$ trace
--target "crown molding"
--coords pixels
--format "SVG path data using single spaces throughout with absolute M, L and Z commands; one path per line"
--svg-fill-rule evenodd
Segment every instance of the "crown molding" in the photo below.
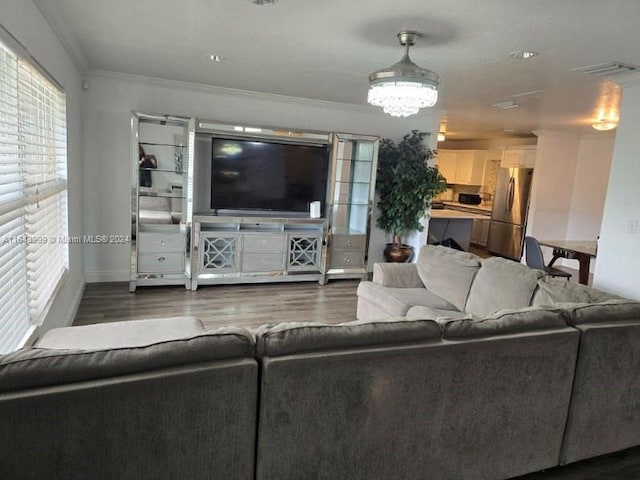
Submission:
M 133 82 L 141 84 L 185 90 L 196 92 L 229 96 L 240 98 L 271 101 L 293 105 L 332 109 L 348 110 L 371 115 L 376 113 L 382 116 L 392 118 L 382 112 L 381 108 L 368 105 L 364 105 L 298 97 L 230 88 L 169 79 L 96 69 L 92 69 L 87 72 L 88 77 L 100 77 Z M 431 109 L 419 113 L 409 118 L 427 117 L 426 113 L 438 114 L 439 110 Z
M 45 20 L 49 25 L 60 42 L 71 58 L 74 64 L 83 76 L 89 69 L 89 64 L 83 51 L 70 29 L 65 26 L 65 23 L 51 1 L 52 0 L 32 0 L 43 16 Z

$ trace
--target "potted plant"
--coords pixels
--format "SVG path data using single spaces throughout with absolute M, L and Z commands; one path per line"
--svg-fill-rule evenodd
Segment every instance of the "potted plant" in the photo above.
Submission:
M 436 152 L 426 147 L 423 142 L 426 133 L 415 130 L 405 136 L 402 141 L 396 144 L 392 139 L 381 139 L 379 150 L 376 189 L 379 197 L 377 204 L 379 211 L 376 225 L 392 237 L 392 243 L 388 244 L 384 253 L 386 261 L 405 262 L 413 257 L 413 248 L 402 243 L 402 238 L 406 233 L 425 229 L 421 222 L 434 196 L 446 190 L 446 180 L 435 167 L 430 166 L 428 162 L 435 156 Z

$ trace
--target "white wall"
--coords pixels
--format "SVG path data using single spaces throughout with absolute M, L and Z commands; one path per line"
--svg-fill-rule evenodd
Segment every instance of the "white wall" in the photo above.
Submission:
M 130 234 L 129 163 L 130 110 L 177 115 L 260 126 L 275 126 L 305 130 L 318 130 L 370 134 L 399 139 L 414 128 L 423 131 L 437 131 L 440 112 L 434 109 L 406 119 L 392 118 L 376 108 L 347 105 L 238 91 L 170 81 L 100 72 L 89 74 L 89 89 L 85 92 L 83 118 L 85 129 L 85 229 L 87 234 L 119 234 L 126 235 Z M 129 279 L 129 245 L 86 245 L 86 268 L 88 281 L 123 281 Z M 372 236 L 370 248 L 370 262 L 381 261 L 385 241 L 383 233 L 376 231 Z M 363 96 L 366 95 L 366 82 L 363 82 Z
M 527 230 L 527 235 L 533 236 L 540 240 L 596 240 L 600 232 L 615 133 L 604 133 L 580 136 L 541 131 L 539 135 Z M 578 268 L 576 260 L 560 260 L 558 264 L 563 264 L 572 268 Z M 550 248 L 543 247 L 546 262 L 551 260 L 552 252 Z M 595 262 L 591 262 L 591 270 L 595 271 Z
M 636 78 L 623 85 L 623 91 L 619 125 L 616 136 L 602 224 L 593 286 L 633 299 L 640 300 L 640 283 L 638 279 L 640 272 L 640 236 L 637 228 L 633 228 L 640 220 L 639 198 L 640 186 L 640 106 L 640 78 Z
M 538 132 L 538 138 L 534 176 L 531 192 L 527 231 L 527 235 L 533 236 L 539 239 L 565 239 L 569 223 L 571 202 L 578 155 L 579 137 L 575 136 L 558 134 L 551 132 Z
M 582 137 L 579 144 L 570 209 L 566 240 L 596 240 L 599 234 L 603 213 L 612 158 L 613 149 L 615 138 L 615 132 L 590 135 Z
M 67 99 L 68 165 L 69 235 L 81 235 L 83 231 L 83 177 L 81 99 L 82 87 L 82 77 L 68 54 L 32 0 L 3 0 L 0 21 L 4 27 L 26 47 L 30 53 L 65 89 Z M 84 270 L 83 247 L 79 245 L 70 245 L 70 271 L 51 308 L 40 330 L 44 331 L 53 327 L 68 325 L 72 322 L 84 288 Z

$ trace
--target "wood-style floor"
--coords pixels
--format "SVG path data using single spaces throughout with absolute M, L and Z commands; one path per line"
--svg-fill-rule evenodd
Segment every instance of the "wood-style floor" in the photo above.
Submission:
M 227 325 L 254 327 L 267 323 L 296 322 L 314 322 L 337 323 L 356 320 L 356 289 L 359 282 L 355 280 L 335 280 L 322 287 L 316 282 L 283 283 L 240 285 L 201 286 L 196 292 L 186 290 L 183 286 L 141 287 L 134 293 L 128 293 L 128 283 L 87 284 L 74 324 L 79 325 L 124 320 L 192 315 L 200 319 L 208 330 Z
M 169 287 L 139 288 L 134 294 L 128 293 L 128 283 L 87 284 L 75 321 L 75 325 L 135 319 L 190 315 L 200 318 L 209 330 L 226 325 L 240 325 L 252 328 L 265 323 L 308 321 L 334 323 L 355 320 L 357 280 L 330 281 L 325 287 L 313 282 L 222 286 L 203 286 L 195 292 L 188 291 L 181 287 Z M 640 447 L 520 477 L 517 480 L 640 480 Z

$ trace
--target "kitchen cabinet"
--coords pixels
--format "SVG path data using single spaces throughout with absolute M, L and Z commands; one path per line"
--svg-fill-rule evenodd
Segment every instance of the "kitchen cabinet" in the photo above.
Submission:
M 447 184 L 472 185 L 482 185 L 485 164 L 486 152 L 481 150 L 439 150 L 436 162 L 441 173 L 447 180 Z
M 457 166 L 457 152 L 452 152 L 443 150 L 439 150 L 436 160 L 436 163 L 441 174 L 447 179 L 447 183 L 451 184 L 455 183 L 455 179 Z
M 472 228 L 471 237 L 471 243 L 486 247 L 488 243 L 489 230 L 490 226 L 490 218 L 488 217 L 485 219 L 474 219 Z
M 501 166 L 507 168 L 516 168 L 525 167 L 532 168 L 535 166 L 536 152 L 536 146 L 522 146 L 515 148 L 508 148 L 503 151 Z

